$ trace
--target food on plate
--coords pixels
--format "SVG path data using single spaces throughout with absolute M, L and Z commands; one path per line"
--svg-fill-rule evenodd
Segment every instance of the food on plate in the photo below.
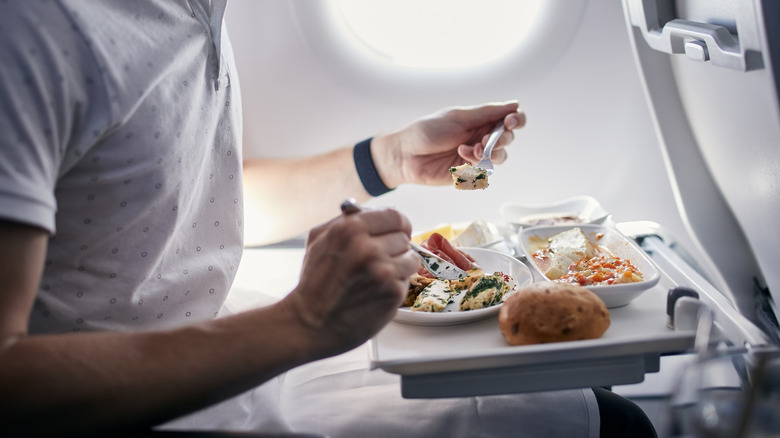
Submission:
M 410 311 L 441 312 L 463 292 L 458 305 L 458 311 L 465 311 L 481 309 L 500 304 L 516 287 L 515 281 L 509 276 L 501 272 L 486 274 L 477 268 L 469 271 L 467 277 L 457 280 L 447 280 L 425 277 L 419 274 L 414 274 L 410 279 L 410 286 L 405 300 L 402 307 L 409 307 Z
M 452 294 L 449 281 L 445 280 L 434 279 L 423 289 L 415 299 L 410 309 L 414 311 L 441 312 L 449 304 Z
M 509 276 L 499 272 L 488 275 L 483 275 L 476 280 L 462 297 L 459 306 L 459 310 L 463 311 L 474 310 L 489 307 L 501 303 L 508 292 L 513 289 L 513 280 Z
M 629 260 L 625 260 L 611 254 L 607 248 L 591 242 L 579 227 L 575 227 L 548 238 L 545 244 L 532 253 L 532 257 L 539 268 L 549 279 L 560 282 L 575 283 L 584 286 L 593 286 L 632 283 L 643 281 L 643 273 Z
M 594 293 L 579 285 L 553 282 L 540 282 L 521 289 L 507 297 L 499 311 L 499 329 L 505 340 L 512 345 L 525 345 L 601 338 L 610 324 L 610 315 L 605 303 Z
M 401 307 L 412 307 L 420 293 L 436 279 L 420 275 L 419 273 L 414 273 L 410 278 L 410 282 L 406 297 Z
M 470 256 L 464 252 L 452 246 L 450 242 L 438 233 L 434 233 L 427 239 L 420 244 L 435 254 L 454 264 L 467 272 L 467 277 L 456 280 L 447 280 L 435 278 L 433 274 L 421 267 L 419 271 L 410 277 L 408 292 L 402 307 L 408 307 L 412 311 L 435 312 L 442 312 L 448 304 L 454 302 L 461 295 L 458 307 L 459 312 L 480 309 L 500 304 L 506 296 L 516 288 L 516 283 L 510 276 L 500 272 L 486 275 Z
M 416 273 L 410 277 L 410 282 L 408 292 L 402 307 L 413 307 L 417 298 L 425 288 L 438 279 Z M 473 283 L 484 274 L 480 269 L 476 268 L 467 272 L 468 274 L 465 278 L 454 280 L 449 280 L 450 289 L 455 296 L 461 291 L 470 289 Z
M 468 163 L 462 165 L 450 168 L 449 171 L 452 176 L 454 185 L 455 188 L 461 190 L 469 190 L 484 189 L 488 187 L 488 176 L 485 169 L 477 168 Z
M 417 233 L 412 236 L 412 242 L 419 244 L 435 233 L 440 234 L 454 246 L 459 247 L 474 247 L 488 244 L 497 240 L 495 226 L 482 219 L 478 219 L 467 223 L 447 224 L 441 224 L 430 230 Z
M 490 224 L 484 220 L 481 219 L 470 222 L 466 228 L 456 233 L 450 241 L 455 247 L 467 247 L 484 245 L 492 242 L 495 240 L 493 231 L 490 226 Z

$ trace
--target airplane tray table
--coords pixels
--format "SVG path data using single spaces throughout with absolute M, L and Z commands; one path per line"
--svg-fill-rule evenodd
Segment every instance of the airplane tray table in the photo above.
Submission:
M 626 306 L 610 309 L 611 325 L 600 339 L 521 346 L 509 346 L 499 331 L 497 317 L 460 325 L 440 326 L 421 326 L 392 322 L 369 342 L 370 367 L 401 375 L 402 395 L 406 398 L 435 398 L 513 393 L 637 383 L 643 381 L 645 373 L 659 371 L 660 355 L 678 353 L 691 349 L 694 341 L 694 331 L 676 331 L 667 327 L 666 300 L 668 290 L 677 285 L 663 272 L 660 281 Z

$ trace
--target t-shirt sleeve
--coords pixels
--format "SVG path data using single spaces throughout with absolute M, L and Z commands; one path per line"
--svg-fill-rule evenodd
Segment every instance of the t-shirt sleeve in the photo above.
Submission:
M 106 131 L 109 118 L 105 82 L 87 42 L 58 2 L 25 2 L 2 3 L 0 10 L 0 127 L 0 219 L 36 226 L 55 233 L 56 198 L 55 193 L 58 177 Z

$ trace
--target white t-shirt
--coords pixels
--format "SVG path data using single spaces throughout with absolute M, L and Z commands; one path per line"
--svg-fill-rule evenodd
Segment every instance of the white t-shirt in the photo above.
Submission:
M 241 139 L 240 97 L 230 46 L 222 27 L 225 2 L 195 1 L 75 1 L 20 2 L 0 5 L 0 96 L 0 218 L 39 226 L 52 232 L 42 281 L 30 320 L 31 334 L 86 330 L 141 330 L 165 328 L 216 317 L 237 269 L 242 254 Z

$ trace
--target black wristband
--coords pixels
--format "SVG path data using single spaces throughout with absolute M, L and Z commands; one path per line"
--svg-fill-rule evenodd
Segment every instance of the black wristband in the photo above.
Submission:
M 353 150 L 353 156 L 356 169 L 359 177 L 366 191 L 372 196 L 376 197 L 394 190 L 386 186 L 379 176 L 371 156 L 370 147 L 372 139 L 371 137 L 356 144 Z

